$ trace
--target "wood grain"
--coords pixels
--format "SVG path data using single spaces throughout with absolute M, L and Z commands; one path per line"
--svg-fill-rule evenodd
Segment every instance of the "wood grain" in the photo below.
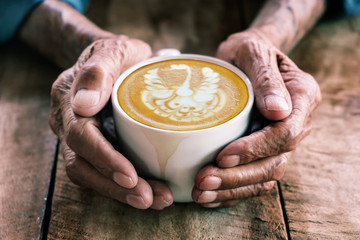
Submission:
M 360 31 L 360 17 L 346 19 L 321 22 L 298 46 L 290 55 L 299 67 L 312 74 L 319 82 L 323 95 L 323 102 L 313 117 L 313 133 L 300 144 L 280 184 L 284 200 L 291 239 L 360 239 L 360 191 L 358 185 L 360 181 Z M 22 44 L 16 44 L 9 50 L 1 49 L 0 72 L 0 239 L 41 239 L 41 231 L 56 143 L 56 139 L 48 127 L 49 95 L 51 83 L 59 71 Z M 245 200 L 235 207 L 227 209 L 205 209 L 193 204 L 176 204 L 163 211 L 146 210 L 142 211 L 97 195 L 91 191 L 80 188 L 71 183 L 65 172 L 65 164 L 60 155 L 49 235 L 49 239 L 288 239 L 283 218 L 278 188 L 274 188 L 270 194 Z M 184 51 L 211 55 L 215 53 L 217 44 L 230 32 L 238 30 L 245 24 L 239 22 L 229 27 L 230 18 L 243 19 L 240 15 L 226 11 L 230 8 L 237 10 L 233 1 L 205 1 L 190 0 L 179 2 L 176 10 L 185 10 L 181 4 L 192 3 L 195 9 L 188 15 L 177 14 L 175 18 L 168 17 L 163 23 L 157 19 L 165 11 L 161 8 L 154 8 L 148 12 L 148 7 L 141 7 L 142 0 L 128 1 L 95 1 L 95 6 L 103 7 L 97 11 L 90 9 L 93 19 L 102 26 L 112 31 L 140 38 L 150 43 L 156 49 L 164 47 L 175 47 Z M 129 14 L 129 9 L 135 10 L 136 21 L 131 20 L 134 16 Z M 140 8 L 131 9 L 135 1 Z M 161 0 L 152 0 L 151 4 L 155 3 Z M 209 22 L 212 28 L 208 30 Z
M 80 188 L 71 183 L 64 170 L 65 166 L 64 160 L 59 154 L 59 160 L 52 214 L 49 235 L 49 239 L 264 239 L 287 239 L 287 235 L 277 187 L 266 196 L 245 200 L 234 208 L 224 209 L 206 209 L 194 204 L 176 204 L 162 211 L 148 210 L 138 210 L 118 202 L 97 195 L 91 191 Z M 89 16 L 111 31 L 142 39 L 149 43 L 155 51 L 160 48 L 169 47 L 177 48 L 185 52 L 199 53 L 213 55 L 219 43 L 229 31 L 238 31 L 241 26 L 240 22 L 232 22 L 232 25 L 227 25 L 231 8 L 235 18 L 238 13 L 234 1 L 202 1 L 192 0 L 180 1 L 156 0 L 145 1 L 137 0 L 126 1 L 111 1 L 100 11 L 108 13 L 106 20 L 102 16 L 99 20 L 93 10 L 89 8 Z
M 92 14 L 92 10 L 89 10 L 94 22 L 107 23 L 106 28 L 110 31 L 119 34 L 124 34 L 131 37 L 141 39 L 150 44 L 155 52 L 162 48 L 176 48 L 185 53 L 195 53 L 209 55 L 215 55 L 219 42 L 228 37 L 230 33 L 237 32 L 246 27 L 247 19 L 239 12 L 241 5 L 237 0 L 225 0 L 221 1 L 203 0 L 187 0 L 179 1 L 157 0 L 124 0 L 120 3 L 117 1 L 111 1 L 107 7 L 107 20 L 105 21 Z
M 39 57 L 37 53 L 30 51 L 27 47 L 17 44 L 12 45 L 9 50 L 1 49 L 0 54 L 0 140 L 0 239 L 39 239 L 41 235 L 41 227 L 44 216 L 45 207 L 49 184 L 50 174 L 53 164 L 56 140 L 48 125 L 49 99 L 49 94 L 51 83 L 56 77 L 59 71 Z
M 292 53 L 292 57 L 299 66 L 313 75 L 319 82 L 323 96 L 323 101 L 313 118 L 313 130 L 311 134 L 298 148 L 294 158 L 289 164 L 287 171 L 281 183 L 285 200 L 285 205 L 290 227 L 290 233 L 293 239 L 360 239 L 360 233 L 360 176 L 360 57 L 360 17 L 347 19 L 326 21 L 319 24 L 302 42 Z
M 150 210 L 139 210 L 126 205 L 97 195 L 91 191 L 79 187 L 70 182 L 65 172 L 65 163 L 60 154 L 57 174 L 52 216 L 49 234 L 49 239 L 177 239 L 264 239 L 287 239 L 278 192 L 276 188 L 270 194 L 245 200 L 235 207 L 226 209 L 206 209 L 192 203 L 184 204 L 175 204 L 162 211 Z

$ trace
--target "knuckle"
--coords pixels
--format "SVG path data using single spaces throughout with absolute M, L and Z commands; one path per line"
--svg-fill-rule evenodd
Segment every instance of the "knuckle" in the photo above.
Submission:
M 216 176 L 220 175 L 219 172 L 219 168 L 218 168 L 213 165 L 208 165 L 206 166 L 202 169 L 201 170 L 204 174 L 212 176 Z
M 68 176 L 72 176 L 74 172 L 76 172 L 77 167 L 78 169 L 77 164 L 77 162 L 75 157 L 74 157 L 70 159 L 69 158 L 66 164 L 66 171 Z
M 273 181 L 269 182 L 262 183 L 259 191 L 259 195 L 262 195 L 267 193 L 271 190 L 272 190 L 275 184 L 275 182 Z
M 51 129 L 58 137 L 60 137 L 62 130 L 62 119 L 61 114 L 58 113 L 58 111 L 53 111 L 51 112 L 50 112 L 48 121 Z
M 275 155 L 285 152 L 292 151 L 297 146 L 299 130 L 290 124 L 281 122 L 282 123 L 274 123 L 274 127 L 277 132 L 270 131 L 266 128 L 257 131 L 246 137 L 241 138 L 233 147 L 236 148 L 236 151 L 240 158 L 240 164 L 247 163 L 255 159 L 264 158 Z
M 79 80 L 83 83 L 90 84 L 101 79 L 108 79 L 104 77 L 106 73 L 106 71 L 103 67 L 102 65 L 96 64 L 87 64 L 89 65 L 84 65 L 81 69 L 79 75 Z
M 75 119 L 77 118 L 73 115 L 71 115 L 64 124 L 64 134 L 66 142 L 69 147 L 73 147 L 81 138 L 81 137 L 83 134 L 83 130 L 84 126 L 82 124 L 78 124 L 81 123 Z
M 247 145 L 246 145 L 242 154 L 246 156 L 246 163 L 254 159 L 264 158 L 273 155 L 280 153 L 286 141 L 284 138 L 283 134 L 274 134 L 266 129 L 265 128 L 253 133 L 249 136 L 249 140 Z M 243 163 L 243 158 L 242 160 L 240 155 L 241 162 Z
M 65 98 L 69 92 L 70 88 L 70 79 L 71 69 L 70 69 L 60 74 L 60 75 L 57 79 L 52 85 L 51 90 L 51 101 L 50 105 L 49 124 L 53 131 L 55 133 L 59 135 L 59 131 L 61 131 L 63 118 L 62 115 L 62 109 L 67 100 Z
M 81 182 L 78 175 L 79 164 L 74 152 L 73 152 L 69 149 L 67 149 L 65 153 L 64 151 L 64 157 L 66 161 L 66 165 L 65 167 L 66 173 L 70 180 L 74 183 L 78 185 L 81 185 Z
M 236 148 L 240 159 L 240 164 L 248 163 L 249 162 L 257 156 L 260 149 L 262 149 L 261 146 L 258 146 L 257 141 L 252 141 L 252 137 L 248 136 L 250 137 L 245 137 L 240 140 L 236 142 L 234 142 L 234 148 Z M 259 134 L 262 132 L 260 131 L 256 133 L 253 133 L 253 137 L 256 138 L 255 134 Z
M 88 136 L 92 126 L 98 124 L 93 118 L 77 118 L 73 113 L 65 124 L 64 122 L 64 134 L 67 145 L 73 149 L 75 149 L 81 153 L 85 153 L 82 151 L 84 142 L 88 140 L 89 136 Z M 92 152 L 96 152 L 97 149 L 91 149 Z M 97 146 L 99 144 L 94 143 L 94 146 Z M 98 139 L 98 141 L 102 140 L 103 139 Z
M 73 79 L 73 74 L 72 76 L 73 69 L 71 68 L 61 73 L 54 83 L 52 85 L 51 90 L 51 94 L 52 98 L 58 99 L 60 100 L 63 95 L 69 92 L 69 91 L 71 87 L 71 79 Z
M 313 76 L 311 74 L 304 72 L 304 79 L 306 79 L 308 83 L 309 86 L 308 86 L 307 92 L 306 90 L 307 95 L 311 95 L 308 97 L 315 98 L 314 100 L 316 103 L 320 103 L 321 101 L 321 95 L 320 88 L 317 82 Z M 311 89 L 311 91 L 308 90 L 309 89 Z
M 293 90 L 297 98 L 304 99 L 304 98 L 309 99 L 304 101 L 308 102 L 308 104 L 318 106 L 320 103 L 322 99 L 320 88 L 317 82 L 311 74 L 299 70 L 295 71 L 295 70 L 289 74 L 285 77 L 291 79 L 294 85 Z
M 320 86 L 317 83 L 315 79 L 313 80 L 314 82 L 314 90 L 312 94 L 312 96 L 314 99 L 313 104 L 314 106 L 312 110 L 313 110 L 317 107 L 319 106 L 322 101 L 322 95 L 320 90 Z
M 270 76 L 270 74 L 267 68 L 259 68 L 257 73 L 256 74 L 257 77 L 255 82 L 254 82 L 256 90 L 257 89 L 259 89 L 264 92 L 269 91 L 270 88 L 271 90 L 272 83 L 274 78 Z
M 64 158 L 66 161 L 66 169 L 72 170 L 73 169 L 77 168 L 77 163 L 76 154 L 69 148 L 67 147 L 63 149 L 63 154 Z
M 51 87 L 51 95 L 53 98 L 58 99 L 58 96 L 59 98 L 61 91 L 62 93 L 61 89 L 62 91 L 61 85 L 63 78 L 61 74 L 57 79 L 58 80 L 54 81 Z
M 229 189 L 229 198 L 227 199 L 231 200 L 238 199 L 242 198 L 242 194 L 241 196 L 240 191 L 237 190 L 239 189 L 234 188 L 236 189 Z
M 259 183 L 254 185 L 254 189 L 253 190 L 254 196 L 258 196 L 263 195 L 267 193 L 274 187 L 275 184 L 272 180 L 271 182 Z
M 284 175 L 287 164 L 287 157 L 285 154 L 281 154 L 280 156 L 274 158 L 274 159 L 271 163 L 270 168 L 271 178 L 268 180 L 280 180 L 283 176 Z
M 282 133 L 279 139 L 279 149 L 277 153 L 289 152 L 295 150 L 299 142 L 302 135 L 304 129 L 300 127 L 295 124 L 285 124 L 282 128 Z

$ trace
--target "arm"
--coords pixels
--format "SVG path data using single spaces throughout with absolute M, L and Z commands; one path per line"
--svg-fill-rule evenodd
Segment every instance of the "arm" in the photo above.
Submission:
M 47 0 L 40 4 L 36 7 L 22 26 L 19 32 L 20 38 L 25 42 L 31 46 L 63 68 L 67 68 L 73 65 L 84 49 L 93 42 L 100 39 L 113 38 L 117 36 L 101 29 L 94 24 L 67 4 L 63 2 L 54 0 Z
M 256 33 L 263 38 L 269 39 L 273 45 L 281 51 L 286 53 L 293 48 L 298 41 L 309 31 L 323 14 L 325 10 L 326 4 L 325 0 L 272 0 L 266 1 L 265 5 L 251 25 L 250 30 Z
M 100 194 L 141 209 L 150 208 L 161 209 L 170 205 L 173 201 L 170 189 L 163 183 L 156 181 L 146 181 L 138 176 L 132 164 L 108 142 L 101 132 L 100 112 L 109 100 L 113 84 L 121 72 L 130 66 L 151 56 L 151 49 L 147 44 L 139 40 L 116 35 L 99 28 L 65 3 L 54 0 L 48 0 L 36 7 L 20 30 L 20 36 L 23 40 L 62 67 L 70 67 L 59 76 L 52 86 L 50 115 L 49 120 L 51 128 L 59 138 L 61 145 L 61 151 L 67 163 L 66 168 L 67 174 L 74 183 L 92 189 Z
M 276 180 L 280 180 L 284 174 L 288 160 L 300 141 L 309 134 L 311 127 L 311 114 L 321 101 L 319 87 L 313 77 L 299 69 L 283 52 L 289 51 L 314 24 L 324 11 L 325 4 L 323 0 L 316 1 L 310 0 L 268 0 L 249 29 L 232 35 L 218 47 L 218 57 L 233 63 L 243 70 L 249 77 L 253 84 L 257 108 L 261 114 L 273 122 L 262 129 L 231 143 L 222 150 L 217 157 L 216 164 L 205 167 L 198 173 L 192 197 L 195 201 L 207 207 L 228 207 L 237 203 L 243 198 L 263 194 L 271 190 Z

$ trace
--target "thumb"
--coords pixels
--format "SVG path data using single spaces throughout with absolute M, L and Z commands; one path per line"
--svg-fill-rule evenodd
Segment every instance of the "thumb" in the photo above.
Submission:
M 145 59 L 151 56 L 151 49 L 147 44 L 139 40 L 122 38 L 120 39 L 109 39 L 97 41 L 87 48 L 79 59 L 78 63 L 84 62 L 77 72 L 73 83 L 71 87 L 71 100 L 73 111 L 81 116 L 88 117 L 97 114 L 107 103 L 111 95 L 113 85 L 120 74 L 122 72 L 132 65 Z M 81 59 L 86 59 L 85 61 Z
M 287 89 L 279 69 L 278 62 L 278 54 L 283 54 L 278 52 L 275 48 L 270 48 L 253 55 L 253 60 L 250 64 L 244 65 L 244 69 L 248 74 L 253 84 L 257 107 L 261 114 L 267 118 L 267 119 L 276 121 L 281 120 L 289 116 L 292 110 L 292 104 L 291 97 Z
M 277 63 L 277 58 L 278 54 L 282 54 L 277 49 L 261 43 L 257 41 L 246 41 L 247 44 L 241 45 L 239 48 L 235 40 L 231 39 L 232 40 L 220 46 L 220 51 L 217 52 L 218 57 L 235 64 L 248 75 L 253 85 L 257 108 L 263 116 L 270 120 L 274 120 L 274 121 L 283 119 L 290 115 L 292 108 L 291 98 L 280 73 Z M 235 46 L 236 51 L 233 50 Z

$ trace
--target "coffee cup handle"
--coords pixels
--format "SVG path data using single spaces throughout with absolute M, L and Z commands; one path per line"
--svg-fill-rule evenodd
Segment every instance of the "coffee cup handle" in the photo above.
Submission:
M 155 55 L 158 56 L 177 56 L 181 54 L 182 53 L 178 50 L 174 48 L 163 48 L 165 49 L 161 49 L 157 51 Z

